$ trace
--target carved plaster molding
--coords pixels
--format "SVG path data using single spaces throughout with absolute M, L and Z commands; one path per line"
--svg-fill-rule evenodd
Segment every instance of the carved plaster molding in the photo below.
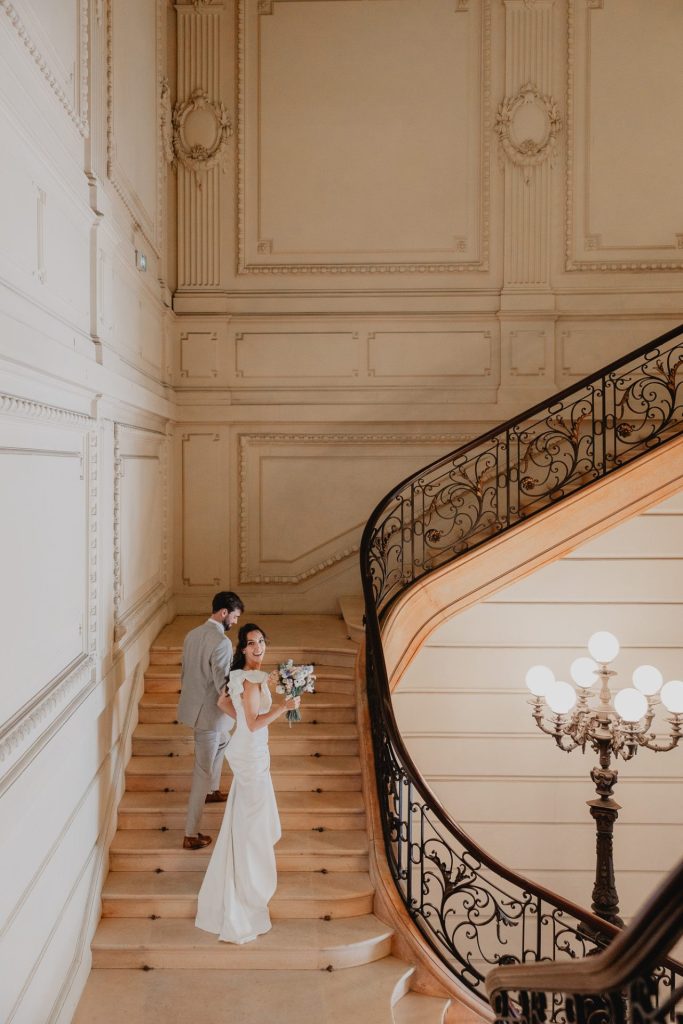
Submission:
M 0 413 L 20 416 L 32 419 L 41 419 L 67 426 L 73 426 L 87 429 L 93 422 L 93 418 L 85 414 L 1 392 L 0 393 Z
M 232 125 L 227 109 L 221 101 L 212 101 L 203 89 L 195 89 L 187 100 L 177 102 L 171 112 L 169 88 L 167 80 L 162 86 L 162 114 L 161 121 L 164 158 L 175 168 L 179 164 L 194 174 L 197 185 L 201 187 L 200 175 L 219 165 L 224 171 L 229 139 L 232 135 Z M 190 144 L 186 136 L 185 127 L 197 111 L 208 112 L 212 115 L 215 124 L 214 137 L 209 145 L 198 143 Z
M 160 85 L 160 116 L 161 144 L 163 157 L 166 164 L 172 166 L 176 160 L 173 144 L 173 110 L 171 102 L 171 96 L 168 78 L 164 76 L 161 80 Z
M 296 584 L 304 581 L 356 554 L 359 550 L 359 542 L 348 545 L 300 573 L 287 575 L 262 574 L 253 572 L 249 565 L 248 534 L 249 524 L 254 525 L 248 506 L 248 449 L 251 444 L 276 443 L 285 444 L 307 443 L 312 444 L 392 444 L 397 445 L 434 443 L 463 444 L 471 440 L 473 435 L 463 433 L 433 434 L 244 434 L 240 435 L 239 486 L 240 514 L 239 518 L 240 540 L 240 583 L 276 585 L 281 584 Z
M 94 679 L 95 665 L 93 656 L 82 654 L 56 678 L 52 680 L 32 702 L 29 708 L 21 711 L 11 719 L 0 733 L 0 762 L 3 762 L 27 742 L 45 720 L 52 716 L 71 696 Z
M 79 78 L 78 87 L 74 89 L 74 100 L 69 97 L 63 85 L 34 40 L 30 36 L 28 29 L 13 3 L 8 0 L 0 0 L 0 9 L 4 10 L 12 26 L 50 88 L 61 104 L 82 137 L 87 137 L 89 133 L 88 106 L 88 0 L 79 0 L 79 41 Z
M 245 134 L 246 84 L 245 79 L 246 57 L 246 34 L 245 23 L 248 7 L 248 0 L 237 0 L 237 45 L 236 49 L 238 110 L 236 147 L 237 193 L 236 268 L 238 274 L 289 274 L 306 275 L 329 274 L 430 274 L 484 272 L 489 270 L 490 182 L 490 143 L 491 63 L 492 42 L 491 33 L 491 0 L 481 0 L 481 96 L 480 239 L 481 253 L 479 260 L 431 263 L 419 262 L 387 262 L 330 263 L 312 264 L 308 263 L 262 264 L 250 263 L 247 253 L 246 230 L 246 178 L 245 169 L 246 151 Z M 257 239 L 257 253 L 262 256 L 272 254 L 274 242 L 270 239 Z M 257 15 L 272 15 L 275 0 L 258 0 Z M 454 13 L 470 13 L 469 0 L 455 0 Z M 455 250 L 460 253 L 461 247 L 456 242 Z
M 501 151 L 511 163 L 526 170 L 525 176 L 530 175 L 531 169 L 547 161 L 552 165 L 556 154 L 559 134 L 562 128 L 562 121 L 556 101 L 550 96 L 541 93 L 532 82 L 527 82 L 514 96 L 505 98 L 499 107 L 494 128 L 499 138 Z M 515 120 L 520 110 L 529 105 L 534 105 L 541 113 L 545 121 L 544 131 L 540 138 L 526 138 L 520 141 L 515 140 Z

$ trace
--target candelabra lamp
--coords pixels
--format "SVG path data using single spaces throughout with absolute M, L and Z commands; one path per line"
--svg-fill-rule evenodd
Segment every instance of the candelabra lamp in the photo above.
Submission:
M 672 680 L 664 684 L 661 672 L 652 665 L 641 665 L 633 672 L 633 686 L 619 690 L 613 696 L 609 682 L 617 673 L 610 668 L 619 651 L 619 641 L 610 632 L 601 631 L 592 635 L 588 643 L 590 657 L 579 657 L 571 665 L 570 672 L 576 686 L 556 678 L 551 668 L 536 664 L 526 673 L 526 683 L 533 696 L 531 701 L 533 717 L 541 730 L 554 738 L 559 748 L 566 752 L 589 747 L 597 753 L 600 762 L 590 773 L 598 797 L 587 803 L 596 825 L 596 873 L 592 896 L 592 908 L 595 914 L 608 921 L 622 926 L 613 863 L 613 830 L 620 806 L 612 797 L 619 773 L 612 765 L 612 759 L 631 760 L 641 747 L 660 752 L 675 748 L 683 734 L 683 681 Z M 661 704 L 669 712 L 667 734 L 661 735 L 651 731 L 656 709 Z

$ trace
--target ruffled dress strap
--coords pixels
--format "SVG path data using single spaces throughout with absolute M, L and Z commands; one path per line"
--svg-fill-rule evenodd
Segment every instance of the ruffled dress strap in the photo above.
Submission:
M 241 670 L 232 670 L 228 678 L 228 689 L 229 695 L 233 701 L 237 700 L 241 700 L 241 696 L 244 690 L 244 685 L 245 671 L 240 669 Z
M 262 685 L 268 679 L 268 674 L 260 670 L 248 670 L 239 669 L 231 671 L 228 682 L 228 688 L 230 696 L 233 700 L 240 699 L 244 691 L 244 680 Z

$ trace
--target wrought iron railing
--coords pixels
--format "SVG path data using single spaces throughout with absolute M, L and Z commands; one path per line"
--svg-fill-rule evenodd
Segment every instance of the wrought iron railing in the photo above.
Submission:
M 669 973 L 661 965 L 662 953 L 670 950 L 683 934 L 683 860 L 630 924 L 603 952 L 577 965 L 560 964 L 518 965 L 494 968 L 487 977 L 486 988 L 495 1013 L 496 1024 L 544 1024 L 556 1021 L 590 1024 L 646 1024 L 667 1024 L 683 1020 L 683 1013 L 677 1013 L 677 1008 L 683 1001 L 683 976 Z
M 391 604 L 419 579 L 603 477 L 683 433 L 683 325 L 416 473 L 393 490 L 376 508 L 365 529 L 361 545 L 361 568 L 366 610 L 366 670 L 378 794 L 388 864 L 407 911 L 434 952 L 459 980 L 484 999 L 484 977 L 494 965 L 583 957 L 608 944 L 619 929 L 511 871 L 491 857 L 449 818 L 413 763 L 395 723 L 379 625 Z M 660 968 L 660 985 L 675 987 L 680 965 L 670 962 Z

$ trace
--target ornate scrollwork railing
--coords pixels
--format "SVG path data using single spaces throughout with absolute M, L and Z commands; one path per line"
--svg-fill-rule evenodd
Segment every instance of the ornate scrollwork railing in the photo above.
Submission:
M 390 605 L 419 579 L 683 433 L 683 325 L 458 450 L 443 457 L 399 485 L 377 507 L 366 526 L 361 546 L 361 567 L 366 609 L 366 672 L 379 803 L 388 863 L 405 907 L 433 951 L 459 980 L 484 999 L 485 974 L 495 965 L 583 958 L 608 944 L 619 930 L 587 911 L 520 877 L 492 858 L 450 819 L 415 767 L 395 724 L 379 624 Z M 683 967 L 666 960 L 652 976 L 657 992 L 674 991 Z M 564 1021 L 564 1005 L 558 1004 L 547 1019 Z
M 486 987 L 495 1012 L 496 1024 L 545 1024 L 553 1021 L 584 1022 L 588 1024 L 667 1024 L 683 1018 L 675 1009 L 683 1000 L 683 968 L 677 973 L 658 963 L 664 951 L 669 951 L 683 934 L 683 860 L 642 908 L 635 920 L 602 952 L 578 965 L 554 964 L 502 966 L 492 970 L 487 978 Z

